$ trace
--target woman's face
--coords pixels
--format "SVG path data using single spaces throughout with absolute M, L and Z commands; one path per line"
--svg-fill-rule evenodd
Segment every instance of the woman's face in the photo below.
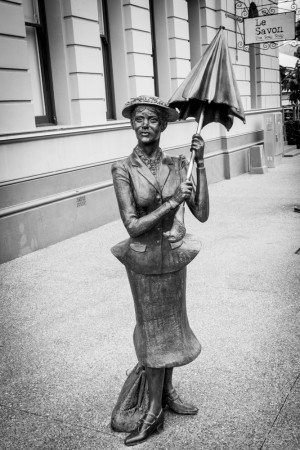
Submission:
M 159 115 L 154 108 L 148 107 L 138 106 L 134 112 L 132 120 L 132 126 L 135 132 L 137 137 L 138 143 L 145 145 L 152 144 L 159 141 L 162 130 L 161 122 Z

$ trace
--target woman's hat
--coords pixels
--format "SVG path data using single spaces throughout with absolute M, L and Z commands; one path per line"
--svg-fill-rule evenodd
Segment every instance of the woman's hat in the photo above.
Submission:
M 168 104 L 159 98 L 155 96 L 149 96 L 143 95 L 132 99 L 126 103 L 122 112 L 123 116 L 130 119 L 132 114 L 134 110 L 137 106 L 145 106 L 158 107 L 165 111 L 167 118 L 168 122 L 173 122 L 178 119 L 179 115 L 176 110 L 168 106 Z

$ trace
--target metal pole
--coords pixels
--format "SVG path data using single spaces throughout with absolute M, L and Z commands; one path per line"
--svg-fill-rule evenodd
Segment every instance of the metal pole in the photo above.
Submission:
M 191 158 L 189 164 L 187 175 L 187 180 L 190 180 L 192 173 L 194 160 L 195 158 L 195 153 L 196 152 L 192 151 Z M 200 134 L 200 132 L 202 128 L 204 116 L 204 109 L 203 109 L 200 116 L 196 132 L 196 134 Z

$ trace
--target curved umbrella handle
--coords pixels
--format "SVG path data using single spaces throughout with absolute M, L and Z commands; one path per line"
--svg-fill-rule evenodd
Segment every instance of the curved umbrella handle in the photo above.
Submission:
M 187 181 L 189 181 L 191 177 L 192 173 L 195 156 L 195 152 L 193 150 L 191 156 L 187 173 Z M 200 116 L 197 128 L 196 134 L 200 134 L 200 132 L 202 128 L 204 116 L 204 109 L 203 109 Z

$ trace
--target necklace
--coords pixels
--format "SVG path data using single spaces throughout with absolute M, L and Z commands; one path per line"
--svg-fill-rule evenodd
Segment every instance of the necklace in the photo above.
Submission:
M 162 157 L 162 152 L 160 148 L 157 149 L 151 157 L 147 156 L 143 150 L 137 146 L 135 149 L 138 155 L 143 162 L 149 169 L 154 176 L 156 176 L 158 172 L 161 163 Z

